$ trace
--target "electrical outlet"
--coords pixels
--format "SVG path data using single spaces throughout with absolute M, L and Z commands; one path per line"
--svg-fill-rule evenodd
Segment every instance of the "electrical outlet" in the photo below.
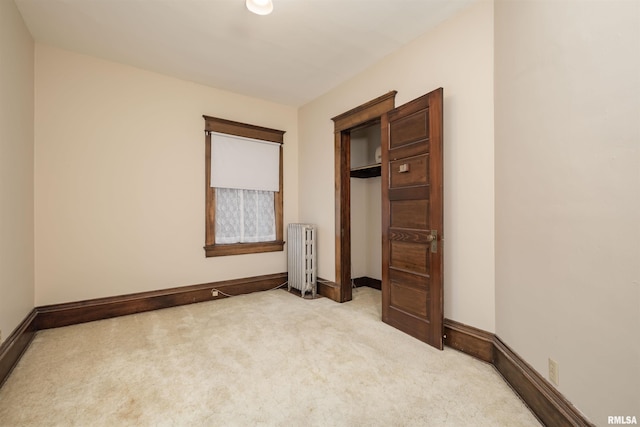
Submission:
M 218 290 L 212 289 L 211 293 L 212 297 L 217 297 L 219 294 Z
M 554 360 L 550 358 L 548 359 L 549 371 L 549 379 L 554 386 L 559 386 L 559 363 Z

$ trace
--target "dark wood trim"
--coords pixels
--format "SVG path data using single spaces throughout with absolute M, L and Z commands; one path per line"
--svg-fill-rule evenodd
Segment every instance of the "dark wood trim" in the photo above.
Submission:
M 346 302 L 352 299 L 351 275 L 350 182 L 351 165 L 350 158 L 350 134 L 353 129 L 381 120 L 382 115 L 394 108 L 397 91 L 391 91 L 383 95 L 332 118 L 334 125 L 334 150 L 335 196 L 335 279 L 340 291 L 337 299 L 329 297 L 339 302 Z M 335 295 L 332 291 L 331 295 Z
M 549 426 L 595 426 L 570 403 L 560 392 L 503 342 L 499 337 L 494 336 L 494 366 L 512 388 L 522 398 L 532 411 L 543 424 Z
M 398 92 L 394 90 L 336 116 L 332 118 L 335 128 L 335 132 L 338 132 L 349 129 L 350 130 L 359 127 L 365 123 L 377 120 L 379 121 L 381 116 L 395 107 L 395 97 Z
M 339 302 L 340 294 L 340 289 L 339 285 L 334 282 L 324 279 L 317 277 L 317 293 L 325 297 L 333 300 Z
M 211 135 L 207 132 L 205 135 L 205 247 L 205 256 L 209 256 L 207 248 L 211 248 L 214 244 L 215 240 L 215 208 L 216 204 L 215 192 L 215 188 L 211 187 L 211 154 L 212 150 L 211 145 Z
M 278 251 L 283 251 L 284 240 L 283 213 L 284 208 L 283 201 L 284 203 L 283 188 L 284 188 L 283 183 L 284 178 L 283 175 L 283 161 L 284 163 L 283 154 L 282 144 L 279 151 L 279 159 L 280 163 L 279 174 L 279 191 L 274 194 L 275 216 L 276 238 L 276 243 L 283 242 Z
M 287 272 L 268 275 L 194 285 L 83 301 L 37 307 L 32 310 L 5 341 L 0 345 L 0 387 L 4 383 L 28 347 L 38 330 L 66 326 L 170 307 L 226 298 L 222 293 L 234 296 L 254 292 L 271 290 L 287 282 Z M 211 296 L 213 288 L 220 292 L 216 297 Z
M 284 131 L 252 125 L 204 115 L 205 123 L 205 248 L 205 256 L 209 257 L 283 251 L 284 242 L 283 211 L 283 147 Z M 276 240 L 269 242 L 226 244 L 215 244 L 215 189 L 210 186 L 211 162 L 211 137 L 210 132 L 215 132 L 279 143 L 280 149 L 279 191 L 274 194 L 274 205 L 276 228 Z
M 216 296 L 212 296 L 212 290 L 216 289 L 232 296 L 259 291 L 266 291 L 285 283 L 287 279 L 287 273 L 276 274 L 201 284 L 189 286 L 103 298 L 84 301 L 44 306 L 36 308 L 37 314 L 36 326 L 38 330 L 65 326 L 165 308 L 218 299 L 227 298 L 221 293 Z
M 352 300 L 351 275 L 351 210 L 350 195 L 351 191 L 350 172 L 350 142 L 351 140 L 349 131 L 335 132 L 335 150 L 336 154 L 335 185 L 336 190 L 335 205 L 335 216 L 336 220 L 335 237 L 335 272 L 336 282 L 340 288 L 340 294 L 338 302 L 344 302 Z
M 38 330 L 64 326 L 176 306 L 224 298 L 223 294 L 213 297 L 211 291 L 215 289 L 233 296 L 253 292 L 270 290 L 287 282 L 287 272 L 268 275 L 209 283 L 77 302 L 37 307 L 30 312 L 0 347 L 0 387 L 4 383 L 28 347 Z M 522 399 L 545 426 L 594 426 L 553 386 L 494 334 L 445 318 L 445 345 L 486 362 L 492 363 L 505 380 Z M 339 296 L 339 286 L 333 282 L 318 278 L 318 293 L 333 300 Z
M 205 122 L 205 131 L 210 132 L 216 132 L 249 138 L 269 141 L 283 144 L 283 136 L 285 131 L 258 126 L 214 117 L 203 115 Z
M 204 247 L 207 257 L 235 255 L 263 252 L 283 251 L 284 241 L 275 241 L 271 242 L 244 243 L 217 245 L 210 245 Z
M 492 364 L 510 386 L 522 399 L 526 403 L 533 413 L 544 425 L 557 427 L 566 426 L 594 426 L 561 393 L 494 334 L 446 318 L 444 322 L 445 332 L 445 345 L 478 359 Z
M 356 287 L 360 287 L 364 286 L 379 290 L 381 290 L 381 280 L 375 279 L 366 276 L 352 279 L 355 286 Z
M 36 325 L 37 312 L 34 308 L 0 346 L 0 387 L 2 386 L 30 344 L 37 330 Z
M 444 319 L 444 328 L 445 334 L 444 341 L 445 345 L 462 352 L 489 363 L 493 363 L 494 334 L 448 319 Z

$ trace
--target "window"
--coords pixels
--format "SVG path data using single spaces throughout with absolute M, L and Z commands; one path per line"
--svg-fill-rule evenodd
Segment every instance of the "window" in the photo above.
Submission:
M 277 251 L 283 251 L 283 221 L 282 148 L 284 131 L 261 127 L 207 116 L 203 116 L 205 120 L 205 179 L 206 183 L 205 194 L 205 253 L 207 257 Z

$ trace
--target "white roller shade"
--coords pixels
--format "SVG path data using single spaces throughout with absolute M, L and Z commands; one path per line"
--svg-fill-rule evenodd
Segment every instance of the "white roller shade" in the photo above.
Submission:
M 279 191 L 280 161 L 280 144 L 259 140 L 211 132 L 211 186 L 221 188 L 243 189 L 248 190 Z

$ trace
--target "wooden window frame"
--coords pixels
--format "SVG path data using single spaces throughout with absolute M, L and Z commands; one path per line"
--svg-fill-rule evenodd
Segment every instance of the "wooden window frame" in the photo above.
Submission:
M 285 131 L 267 128 L 204 115 L 205 123 L 205 245 L 204 246 L 206 257 L 210 257 L 256 253 L 283 251 L 284 242 L 283 236 L 283 138 Z M 273 241 L 249 243 L 215 244 L 215 188 L 211 187 L 211 132 L 215 132 L 278 143 L 280 144 L 279 191 L 274 194 L 276 239 Z

